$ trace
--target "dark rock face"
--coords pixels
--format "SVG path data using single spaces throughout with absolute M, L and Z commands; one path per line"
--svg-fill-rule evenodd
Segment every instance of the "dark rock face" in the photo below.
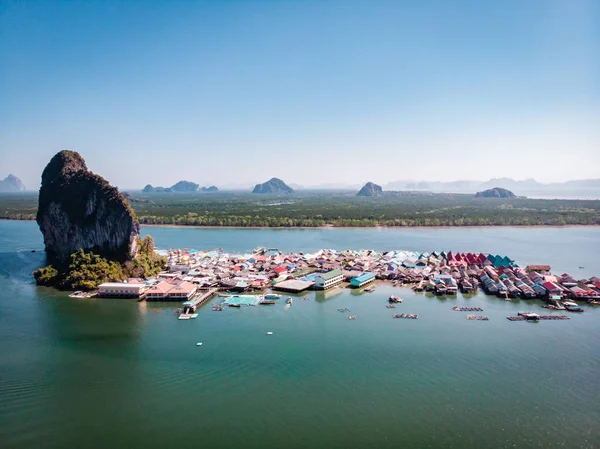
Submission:
M 12 174 L 9 174 L 5 179 L 0 181 L 0 192 L 21 192 L 26 190 L 25 186 L 21 180 Z
M 492 198 L 516 198 L 515 194 L 509 190 L 498 187 L 482 191 L 476 193 L 475 197 Z
M 357 194 L 356 196 L 372 197 L 379 196 L 383 195 L 383 192 L 382 187 L 378 185 L 371 182 L 367 182 L 361 189 Z
M 37 222 L 44 237 L 45 246 L 49 262 L 60 266 L 66 264 L 71 254 L 79 249 L 90 250 L 110 260 L 125 261 L 134 257 L 137 251 L 137 237 L 140 231 L 138 220 L 126 199 L 102 177 L 88 170 L 84 160 L 78 153 L 71 151 L 61 151 L 54 156 L 43 171 L 39 199 Z
M 252 193 L 266 194 L 291 194 L 295 191 L 279 178 L 273 178 L 268 181 L 262 184 L 257 184 L 253 189 Z

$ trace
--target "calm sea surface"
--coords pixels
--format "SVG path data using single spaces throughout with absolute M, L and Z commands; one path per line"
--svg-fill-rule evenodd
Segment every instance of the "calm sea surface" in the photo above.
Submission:
M 212 312 L 210 305 L 202 308 L 196 321 L 176 321 L 174 305 L 139 303 L 127 300 L 75 300 L 32 283 L 31 271 L 44 264 L 43 241 L 35 223 L 0 221 L 0 448 L 227 448 L 332 447 L 415 448 L 600 447 L 600 309 L 591 308 L 567 321 L 532 323 L 507 321 L 505 317 L 526 309 L 546 312 L 537 301 L 505 301 L 479 294 L 470 298 L 442 299 L 382 285 L 372 294 L 344 290 L 310 295 L 310 301 L 296 300 L 291 308 L 282 304 Z M 244 252 L 261 245 L 289 251 L 310 251 L 320 248 L 350 248 L 481 251 L 505 254 L 522 263 L 546 263 L 579 277 L 600 273 L 600 228 L 574 228 L 395 229 L 242 230 L 234 229 L 143 228 L 155 237 L 158 247 L 220 248 Z M 466 321 L 464 313 L 451 311 L 453 305 L 480 306 L 490 322 Z M 384 308 L 390 293 L 406 299 L 395 311 Z M 393 312 L 419 313 L 419 320 L 392 320 Z M 349 322 L 338 308 L 347 306 L 358 319 Z

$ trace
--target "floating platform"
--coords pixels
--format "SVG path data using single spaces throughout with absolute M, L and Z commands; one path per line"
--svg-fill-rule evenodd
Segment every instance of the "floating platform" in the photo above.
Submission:
M 471 311 L 479 312 L 483 311 L 483 309 L 478 307 L 461 307 L 455 306 L 451 309 L 455 311 L 468 312 L 473 312 Z
M 419 315 L 415 314 L 406 314 L 402 313 L 404 314 L 395 314 L 394 313 L 393 318 L 396 318 L 401 319 L 399 318 L 408 319 L 418 319 Z
M 538 319 L 535 321 L 540 320 L 568 320 L 571 318 L 565 315 L 538 315 Z M 529 320 L 524 316 L 510 316 L 506 318 L 511 321 L 532 321 L 530 318 Z
M 262 298 L 263 297 L 255 295 L 234 295 L 227 298 L 222 304 L 232 307 L 239 307 L 243 305 L 246 306 L 257 306 Z
M 96 292 L 89 292 L 79 291 L 75 291 L 69 295 L 69 298 L 91 298 L 97 296 L 98 293 Z
M 466 316 L 467 320 L 476 320 L 485 321 L 489 321 L 489 317 L 485 316 L 469 314 Z
M 314 285 L 314 281 L 294 280 L 287 280 L 276 284 L 271 289 L 281 291 L 292 293 L 299 293 L 308 289 Z

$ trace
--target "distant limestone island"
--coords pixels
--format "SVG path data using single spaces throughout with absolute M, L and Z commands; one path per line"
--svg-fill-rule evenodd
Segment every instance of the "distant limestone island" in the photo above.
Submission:
M 0 193 L 24 192 L 26 188 L 22 181 L 17 177 L 10 173 L 6 178 L 0 181 Z
M 166 260 L 155 255 L 153 237 L 139 238 L 140 225 L 137 217 L 126 198 L 102 177 L 90 171 L 79 153 L 71 151 L 61 151 L 54 156 L 43 171 L 36 220 L 43 235 L 46 254 L 50 265 L 33 272 L 38 284 L 70 290 L 91 290 L 101 283 L 122 280 L 130 277 L 141 278 L 153 276 L 164 267 Z
M 279 178 L 272 178 L 266 182 L 261 184 L 257 184 L 252 191 L 252 193 L 257 194 L 293 194 L 295 191 Z
M 398 191 L 390 191 L 384 192 L 382 187 L 372 182 L 367 182 L 359 191 L 355 196 L 362 197 L 377 197 L 385 195 L 397 195 L 403 193 Z M 506 189 L 498 187 L 496 187 L 475 193 L 475 197 L 480 198 L 502 198 L 513 199 L 518 197 L 514 193 Z
M 475 195 L 475 197 L 480 198 L 506 198 L 510 199 L 517 198 L 515 194 L 509 190 L 503 188 L 497 187 L 478 192 Z
M 187 181 L 182 180 L 170 187 L 155 187 L 149 184 L 144 187 L 142 191 L 144 193 L 160 193 L 164 192 L 166 193 L 170 192 L 187 193 L 200 192 L 209 193 L 218 192 L 219 190 L 216 186 L 202 187 L 200 185 L 193 182 Z
M 363 197 L 372 197 L 381 196 L 383 195 L 383 191 L 382 187 L 372 182 L 367 182 L 360 190 L 356 195 L 356 196 Z

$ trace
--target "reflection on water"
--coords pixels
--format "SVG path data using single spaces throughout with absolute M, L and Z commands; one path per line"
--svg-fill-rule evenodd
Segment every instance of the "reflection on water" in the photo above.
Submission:
M 107 299 L 69 299 L 65 293 L 33 286 L 30 272 L 44 263 L 42 254 L 16 250 L 41 244 L 38 230 L 28 225 L 0 224 L 0 446 L 13 449 L 82 447 L 177 448 L 208 447 L 400 447 L 599 447 L 597 391 L 593 381 L 600 370 L 600 308 L 587 307 L 584 314 L 572 314 L 570 321 L 542 322 L 535 326 L 522 322 L 509 322 L 506 317 L 524 309 L 544 311 L 538 301 L 507 301 L 478 293 L 447 298 L 379 284 L 373 293 L 344 289 L 307 293 L 309 302 L 294 296 L 293 306 L 286 310 L 284 299 L 273 305 L 212 312 L 211 306 L 219 297 L 200 308 L 197 320 L 178 321 L 175 315 L 176 303 L 152 303 Z M 319 247 L 405 247 L 395 233 L 293 232 L 225 234 L 195 230 L 198 246 L 221 246 L 236 249 L 258 246 L 256 235 L 277 235 L 275 243 L 262 246 L 294 247 L 307 243 L 301 235 L 312 236 Z M 595 267 L 598 232 L 573 230 L 552 248 L 538 245 L 536 257 L 542 261 L 556 260 L 555 248 L 571 248 L 558 254 L 564 265 Z M 523 230 L 521 234 L 509 233 L 516 246 L 502 252 L 525 254 L 533 250 L 526 241 L 541 241 L 536 230 Z M 482 307 L 491 321 L 467 321 L 465 313 L 451 310 L 453 305 Z M 507 243 L 509 235 L 500 233 L 498 240 L 475 233 L 474 245 L 497 247 Z M 186 246 L 168 238 L 174 234 L 158 232 L 157 245 Z M 392 293 L 405 300 L 391 311 L 385 307 Z M 393 313 L 417 313 L 419 320 L 393 320 Z M 440 234 L 419 233 L 419 241 L 441 241 Z M 336 309 L 346 307 L 352 311 L 347 314 Z

